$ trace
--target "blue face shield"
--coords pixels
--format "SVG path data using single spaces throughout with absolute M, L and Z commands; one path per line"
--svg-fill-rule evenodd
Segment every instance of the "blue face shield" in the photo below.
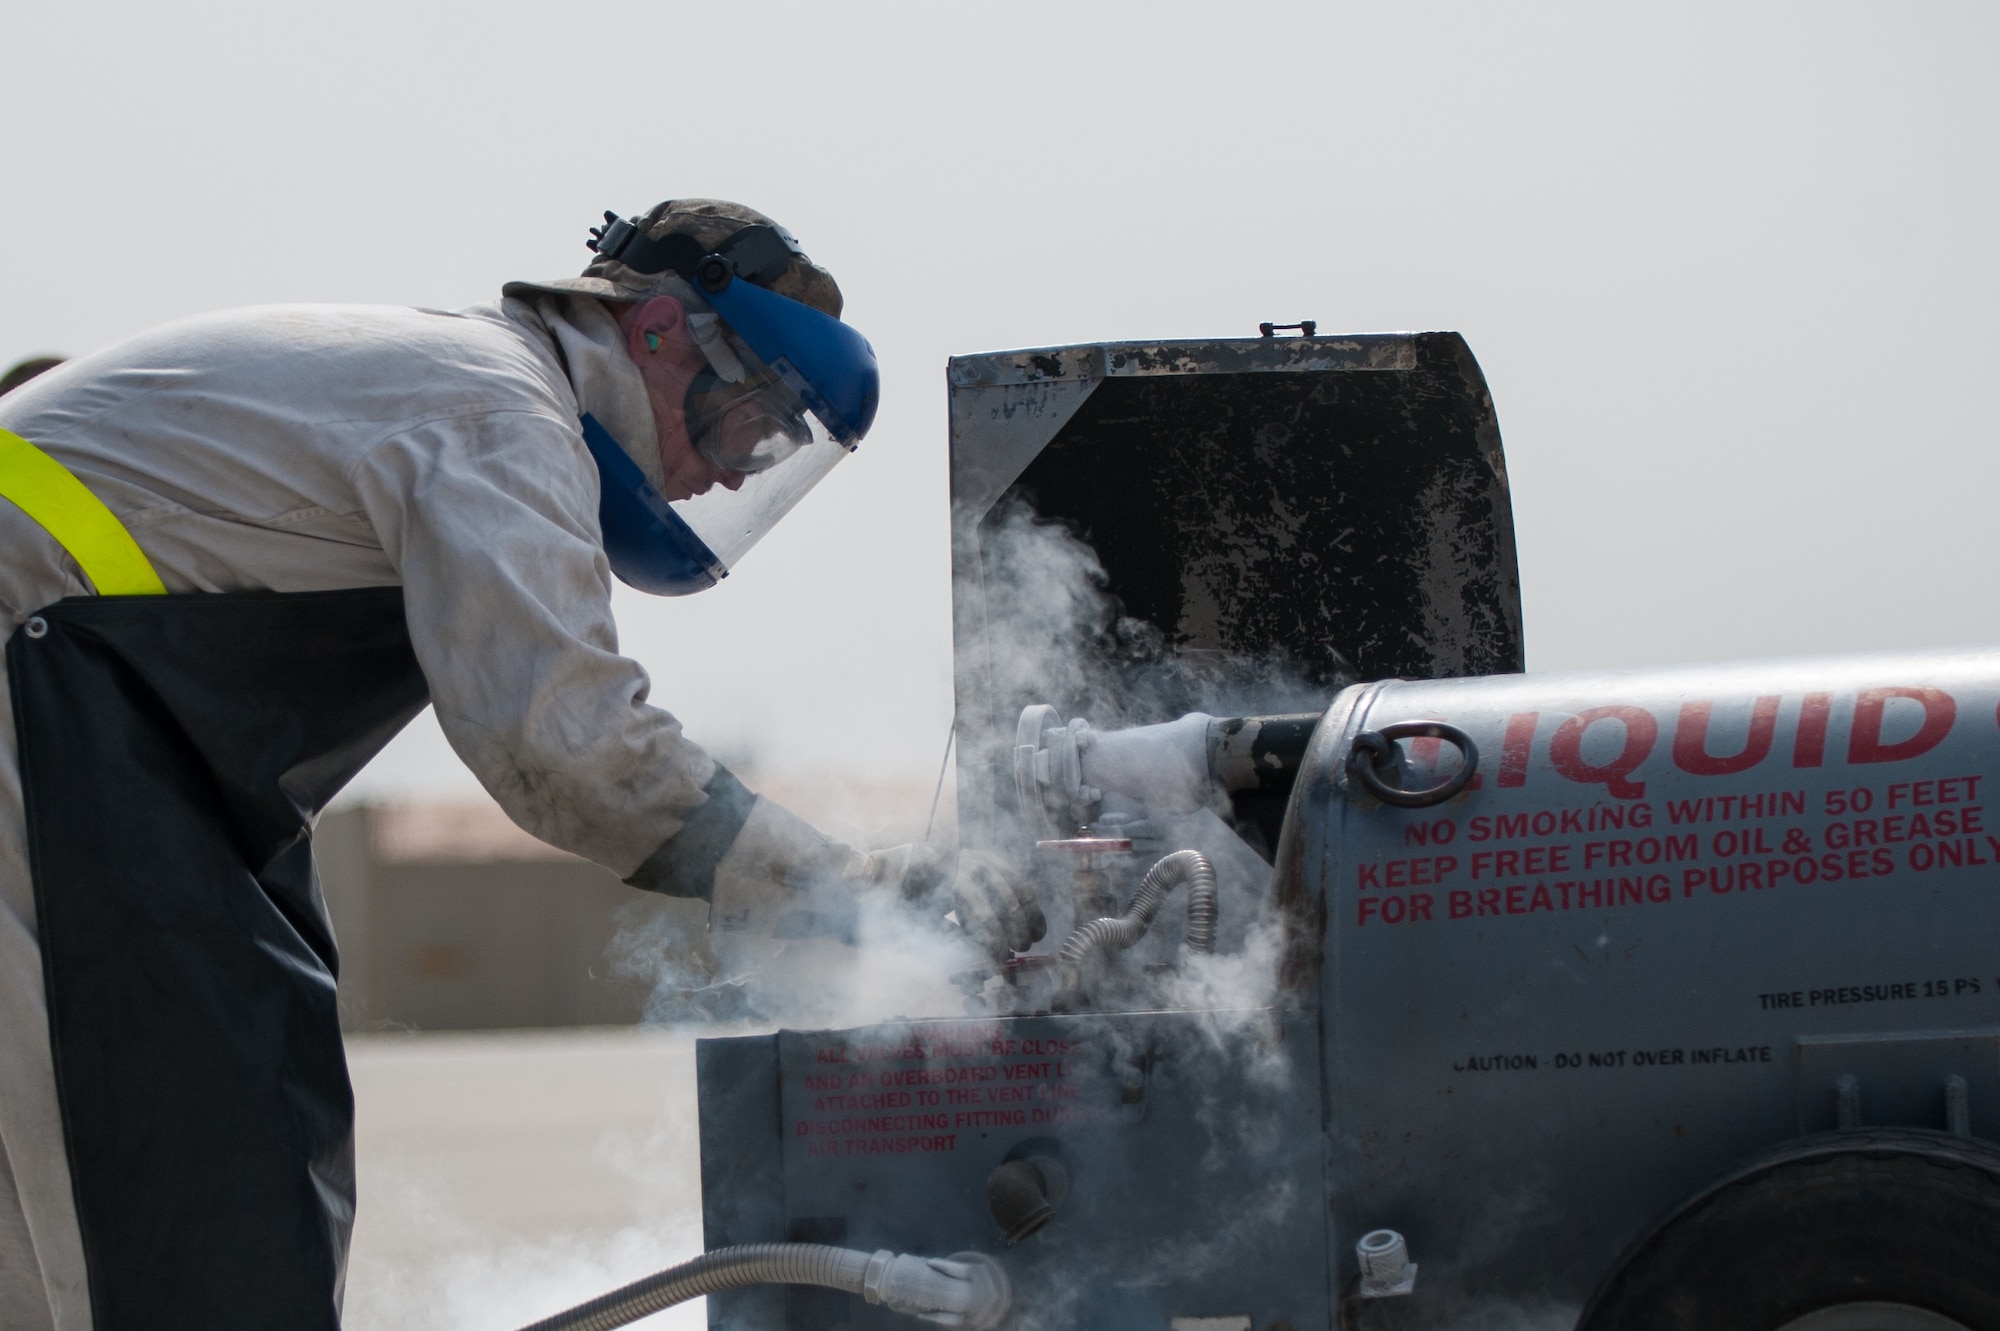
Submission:
M 729 569 L 648 480 L 617 440 L 590 413 L 581 416 L 583 437 L 600 473 L 600 527 L 607 557 L 616 577 L 639 590 L 657 595 L 684 595 L 713 587 Z
M 879 398 L 879 373 L 871 346 L 857 331 L 818 310 L 765 289 L 742 275 L 727 243 L 718 252 L 675 263 L 723 326 L 700 343 L 712 366 L 684 407 L 691 439 L 724 478 L 708 492 L 685 500 L 667 501 L 596 418 L 583 416 L 583 435 L 601 474 L 600 523 L 611 568 L 623 582 L 654 595 L 684 595 L 711 587 L 792 507 L 857 445 L 872 424 Z M 769 268 L 773 228 L 753 227 L 750 246 L 733 247 Z

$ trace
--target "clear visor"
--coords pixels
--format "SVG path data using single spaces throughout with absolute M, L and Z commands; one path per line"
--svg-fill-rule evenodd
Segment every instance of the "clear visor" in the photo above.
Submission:
M 789 382 L 714 315 L 705 311 L 690 320 L 690 329 L 710 366 L 688 388 L 683 409 L 689 436 L 696 451 L 719 475 L 706 492 L 671 506 L 726 570 L 731 567 L 852 450 L 837 440 Z
M 704 457 L 716 464 L 721 475 L 703 494 L 670 503 L 673 510 L 728 570 L 845 457 L 850 451 L 832 439 L 817 420 L 808 415 L 802 419 L 742 413 L 720 438 L 751 466 L 725 467 L 703 449 Z

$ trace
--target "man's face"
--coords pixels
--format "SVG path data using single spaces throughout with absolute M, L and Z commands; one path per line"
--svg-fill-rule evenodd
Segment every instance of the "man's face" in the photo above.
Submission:
M 654 417 L 665 484 L 664 498 L 674 502 L 704 494 L 718 484 L 734 492 L 743 485 L 747 474 L 715 466 L 693 447 L 683 411 L 688 387 L 706 367 L 706 361 L 687 328 L 684 306 L 672 296 L 659 296 L 628 309 L 621 319 L 628 351 L 646 383 Z

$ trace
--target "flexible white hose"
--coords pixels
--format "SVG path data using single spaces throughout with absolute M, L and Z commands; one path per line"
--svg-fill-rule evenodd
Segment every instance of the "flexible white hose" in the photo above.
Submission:
M 882 1251 L 872 1254 L 819 1244 L 755 1244 L 719 1249 L 657 1273 L 534 1324 L 522 1331 L 608 1331 L 692 1298 L 757 1284 L 815 1285 L 863 1295 L 867 1301 L 946 1325 L 984 1331 L 1001 1321 L 1011 1300 L 1007 1279 L 997 1264 L 979 1254 L 960 1254 L 952 1259 L 928 1259 Z

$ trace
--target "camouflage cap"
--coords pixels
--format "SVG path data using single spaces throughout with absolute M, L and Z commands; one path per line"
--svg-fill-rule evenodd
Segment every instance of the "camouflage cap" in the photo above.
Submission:
M 639 232 L 649 240 L 659 240 L 676 233 L 688 235 L 704 247 L 714 249 L 747 225 L 777 226 L 773 219 L 753 209 L 728 201 L 696 198 L 664 201 L 634 220 Z M 502 286 L 504 296 L 523 296 L 535 293 L 580 294 L 613 301 L 636 301 L 686 289 L 674 272 L 644 274 L 616 260 L 598 257 L 578 277 L 536 281 L 513 281 Z M 844 303 L 839 289 L 831 275 L 802 254 L 796 254 L 777 276 L 761 284 L 837 319 Z

